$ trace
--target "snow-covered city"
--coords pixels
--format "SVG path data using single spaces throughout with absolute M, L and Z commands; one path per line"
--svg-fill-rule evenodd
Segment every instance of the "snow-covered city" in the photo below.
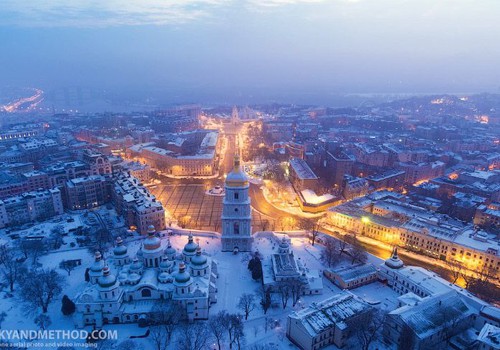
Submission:
M 0 349 L 212 350 L 500 350 L 500 118 L 499 67 L 500 2 L 460 0 L 176 0 L 40 1 L 4 0 L 0 2 L 0 292 Z

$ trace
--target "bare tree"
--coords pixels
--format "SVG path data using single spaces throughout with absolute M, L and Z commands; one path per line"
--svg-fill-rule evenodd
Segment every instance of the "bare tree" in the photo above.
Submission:
M 331 237 L 325 237 L 324 242 L 324 247 L 321 252 L 321 260 L 330 267 L 335 264 L 339 262 L 340 256 L 338 253 L 339 249 L 338 241 Z
M 290 284 L 285 281 L 281 281 L 277 283 L 277 289 L 280 296 L 283 309 L 285 309 L 287 305 L 291 295 L 291 288 Z
M 241 316 L 237 314 L 228 314 L 226 318 L 223 321 L 223 325 L 225 330 L 228 335 L 229 344 L 229 348 L 233 350 L 233 344 L 236 343 L 239 350 L 241 341 L 243 337 L 243 325 L 241 320 Z
M 379 335 L 379 331 L 383 324 L 385 319 L 385 315 L 382 311 L 373 309 L 367 314 L 365 319 L 352 325 L 352 329 L 355 336 L 355 340 L 356 346 L 363 350 L 368 350 L 373 341 L 375 341 Z
M 52 249 L 59 249 L 64 242 L 63 240 L 64 228 L 62 225 L 58 225 L 52 229 L 51 233 L 49 238 Z
M 338 244 L 339 255 L 346 254 L 348 253 L 349 245 L 349 244 L 346 239 L 346 236 L 341 236 L 340 235 L 341 239 L 339 239 Z
M 223 341 L 225 337 L 225 332 L 226 330 L 224 326 L 224 321 L 228 316 L 227 312 L 225 311 L 219 311 L 216 315 L 210 318 L 208 322 L 208 328 L 217 343 L 218 349 L 219 350 L 221 350 L 221 344 Z
M 490 302 L 494 302 L 498 300 L 498 295 L 499 291 L 497 285 L 492 281 L 495 281 L 496 272 L 494 267 L 489 267 L 485 265 L 477 274 L 477 277 L 473 279 L 468 281 L 467 286 L 468 290 L 476 294 L 486 301 Z
M 284 231 L 285 229 L 287 220 L 286 217 L 278 217 L 276 224 L 276 226 L 281 230 L 279 231 Z
M 454 260 L 452 261 L 446 261 L 446 265 L 448 270 L 451 274 L 452 278 L 453 278 L 452 283 L 456 283 L 456 282 L 462 273 L 463 268 L 461 264 L 458 262 Z
M 244 312 L 245 316 L 245 320 L 247 320 L 250 313 L 255 309 L 256 305 L 255 301 L 255 297 L 253 294 L 247 293 L 243 293 L 245 294 L 242 294 L 239 300 L 238 307 L 240 309 Z
M 46 269 L 44 270 L 32 270 L 23 275 L 20 280 L 20 291 L 19 295 L 22 301 L 26 303 L 27 311 L 35 311 L 40 307 L 42 308 L 42 312 L 46 313 L 51 302 L 56 297 L 61 293 L 64 280 L 62 276 L 57 273 L 55 269 Z
M 181 305 L 177 303 L 170 300 L 161 300 L 155 303 L 151 317 L 151 321 L 153 325 L 164 328 L 165 334 L 169 343 L 175 330 L 178 325 L 182 320 L 187 318 L 186 312 L 185 308 Z
M 31 256 L 33 266 L 37 263 L 38 257 L 44 253 L 46 249 L 46 243 L 44 239 L 20 239 L 18 242 L 18 247 L 23 254 L 27 260 Z
M 290 280 L 289 282 L 292 300 L 292 306 L 295 306 L 300 299 L 305 289 L 306 284 L 307 284 L 304 280 L 300 279 L 296 279 L 294 280 Z
M 0 245 L 0 271 L 4 277 L 4 279 L 8 282 L 11 292 L 13 292 L 15 283 L 18 279 L 21 273 L 22 269 L 22 263 L 16 258 L 12 252 L 11 248 L 4 244 L 5 245 Z
M 105 228 L 100 228 L 92 232 L 90 236 L 92 243 L 89 247 L 89 251 L 93 254 L 95 251 L 99 251 L 103 253 L 106 252 L 114 240 L 111 231 Z
M 315 242 L 317 237 L 319 233 L 319 222 L 318 218 L 301 218 L 299 222 L 299 226 L 304 230 L 310 233 L 310 239 L 311 245 L 315 246 Z
M 149 337 L 149 338 L 153 344 L 156 350 L 166 350 L 168 346 L 168 342 L 169 343 L 167 334 L 165 328 L 161 326 L 152 326 L 148 329 L 150 330 Z
M 368 256 L 366 251 L 364 248 L 359 242 L 355 241 L 352 245 L 349 251 L 349 253 L 351 257 L 351 264 L 353 264 L 357 262 L 363 263 L 367 261 Z
M 64 260 L 60 262 L 59 267 L 60 269 L 65 270 L 68 274 L 69 277 L 72 271 L 76 268 L 76 265 L 74 261 L 68 260 Z
M 472 274 L 467 273 L 467 271 L 462 269 L 461 276 L 465 283 L 465 288 L 468 289 L 469 289 L 472 284 L 476 281 L 476 277 Z
M 181 330 L 181 336 L 179 341 L 177 345 L 177 349 L 182 350 L 202 350 L 206 349 L 207 344 L 207 340 L 209 333 L 207 329 L 204 324 L 198 323 L 192 324 L 184 324 Z

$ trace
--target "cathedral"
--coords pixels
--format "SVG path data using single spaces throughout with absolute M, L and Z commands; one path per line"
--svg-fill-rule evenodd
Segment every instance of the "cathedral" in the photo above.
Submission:
M 222 225 L 222 251 L 243 252 L 251 251 L 252 240 L 251 231 L 252 233 L 251 220 L 251 209 L 249 193 L 249 182 L 247 176 L 240 166 L 240 160 L 237 154 L 234 159 L 234 168 L 227 176 L 225 182 L 225 196 L 223 200 Z
M 172 247 L 168 239 L 163 242 L 156 234 L 154 227 L 149 226 L 148 235 L 133 258 L 129 253 L 127 247 L 119 236 L 111 256 L 105 261 L 100 252 L 96 252 L 94 262 L 88 270 L 88 283 L 82 292 L 75 297 L 76 303 L 75 324 L 80 328 L 89 325 L 99 327 L 111 323 L 134 323 L 148 320 L 159 300 L 164 300 L 179 304 L 186 309 L 187 320 L 208 319 L 210 305 L 216 302 L 216 292 L 217 266 L 215 262 L 201 252 L 201 248 L 193 241 L 193 237 L 190 233 L 181 255 Z

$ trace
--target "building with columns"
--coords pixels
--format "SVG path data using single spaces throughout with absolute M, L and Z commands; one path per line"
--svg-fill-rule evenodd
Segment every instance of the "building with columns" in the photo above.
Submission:
M 234 169 L 227 175 L 225 183 L 225 196 L 223 200 L 222 225 L 222 251 L 251 251 L 252 242 L 251 213 L 251 203 L 249 195 L 249 182 L 247 176 L 240 166 L 240 160 L 237 154 L 234 159 Z

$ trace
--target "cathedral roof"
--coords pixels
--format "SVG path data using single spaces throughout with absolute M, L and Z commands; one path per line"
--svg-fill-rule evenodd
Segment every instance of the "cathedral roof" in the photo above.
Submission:
M 188 271 L 186 270 L 184 262 L 179 265 L 179 271 L 175 276 L 175 283 L 178 284 L 186 284 L 190 281 L 191 277 Z
M 196 253 L 196 254 L 191 260 L 191 264 L 195 266 L 202 266 L 206 264 L 207 262 L 207 257 L 201 254 L 201 249 L 202 248 L 198 247 Z
M 150 225 L 148 228 L 148 237 L 144 240 L 143 247 L 144 245 L 144 250 L 149 251 L 157 249 L 161 246 L 161 242 L 160 238 L 156 237 L 155 234 L 155 230 L 154 226 Z
M 100 252 L 98 251 L 97 250 L 94 256 L 95 256 L 95 260 L 90 269 L 93 272 L 100 272 L 103 270 L 104 266 L 104 261 L 102 260 L 102 256 Z
M 175 256 L 176 252 L 175 248 L 172 247 L 169 238 L 167 242 L 167 247 L 166 247 L 164 252 L 168 257 L 172 257 Z
M 108 266 L 105 266 L 103 270 L 103 276 L 99 277 L 98 279 L 98 283 L 101 288 L 107 288 L 113 286 L 116 282 L 116 276 L 112 275 Z
M 113 250 L 113 254 L 116 256 L 120 256 L 128 254 L 127 253 L 127 248 L 123 243 L 123 241 L 121 237 L 118 237 L 116 240 L 116 246 Z
M 234 160 L 234 166 L 232 170 L 227 176 L 225 181 L 226 187 L 243 187 L 248 185 L 248 178 L 244 171 L 241 169 L 240 164 L 240 160 L 239 155 L 235 155 Z
M 185 246 L 184 249 L 184 253 L 195 253 L 198 247 L 198 245 L 197 244 L 193 242 L 193 237 L 191 233 L 190 233 L 188 237 L 188 242 Z

